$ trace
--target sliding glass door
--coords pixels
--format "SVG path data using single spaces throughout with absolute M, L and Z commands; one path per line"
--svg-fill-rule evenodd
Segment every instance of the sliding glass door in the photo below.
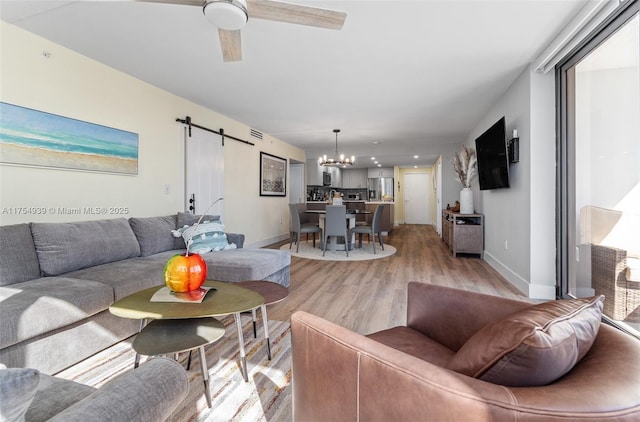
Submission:
M 637 0 L 624 10 L 575 54 L 558 68 L 559 118 L 559 197 L 558 265 L 561 280 L 560 287 L 562 296 L 581 297 L 605 294 L 604 315 L 614 323 L 640 336 L 640 48 L 638 4 Z

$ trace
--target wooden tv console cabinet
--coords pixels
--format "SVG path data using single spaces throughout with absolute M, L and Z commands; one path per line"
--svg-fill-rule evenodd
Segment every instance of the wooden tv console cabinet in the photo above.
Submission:
M 447 246 L 455 258 L 459 253 L 467 254 L 477 254 L 483 257 L 484 241 L 484 219 L 482 214 L 462 214 L 443 209 L 442 214 L 442 239 Z

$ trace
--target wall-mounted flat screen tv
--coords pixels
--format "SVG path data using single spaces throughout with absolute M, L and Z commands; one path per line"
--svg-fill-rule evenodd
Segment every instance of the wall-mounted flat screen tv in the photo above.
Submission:
M 494 124 L 475 140 L 477 156 L 478 175 L 480 190 L 488 190 L 509 187 L 509 172 L 508 153 L 506 141 L 505 124 L 505 118 L 503 117 Z

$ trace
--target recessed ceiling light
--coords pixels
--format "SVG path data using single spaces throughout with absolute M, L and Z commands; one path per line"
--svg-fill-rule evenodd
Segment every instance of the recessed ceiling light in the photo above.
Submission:
M 415 156 L 412 158 L 416 159 L 420 157 L 418 155 L 413 155 Z
M 381 167 L 381 164 L 377 164 L 378 167 Z
M 375 160 L 375 157 L 371 157 L 371 160 Z
M 419 167 L 416 165 L 414 165 L 414 168 L 416 169 Z
M 373 144 L 376 145 L 380 144 L 380 141 L 373 141 Z
M 374 160 L 374 164 L 378 164 L 378 163 L 377 159 L 375 162 Z

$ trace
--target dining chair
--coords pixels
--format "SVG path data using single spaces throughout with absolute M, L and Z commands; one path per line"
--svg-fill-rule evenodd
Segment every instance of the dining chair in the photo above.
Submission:
M 346 256 L 349 257 L 349 241 L 346 218 L 346 206 L 344 205 L 334 206 L 336 205 L 328 206 L 326 208 L 326 212 L 323 236 L 323 256 L 325 256 L 325 252 L 327 248 L 327 241 L 329 237 L 336 237 L 336 244 L 338 237 L 344 237 L 345 241 L 345 246 Z
M 360 248 L 362 244 L 362 238 L 363 234 L 367 234 L 373 238 L 372 246 L 373 248 L 373 253 L 376 254 L 375 239 L 375 234 L 377 233 L 381 249 L 384 250 L 383 239 L 382 241 L 381 223 L 382 215 L 386 204 L 382 204 L 377 206 L 374 212 L 371 225 L 362 225 L 351 228 L 349 232 L 349 236 L 350 236 L 356 233 L 358 234 L 358 240 Z
M 290 214 L 290 249 L 291 249 L 295 236 L 296 246 L 296 253 L 299 252 L 300 237 L 302 233 L 313 234 L 313 246 L 315 249 L 315 233 L 322 233 L 322 229 L 317 224 L 309 223 L 302 223 L 301 220 L 299 204 L 289 204 Z

